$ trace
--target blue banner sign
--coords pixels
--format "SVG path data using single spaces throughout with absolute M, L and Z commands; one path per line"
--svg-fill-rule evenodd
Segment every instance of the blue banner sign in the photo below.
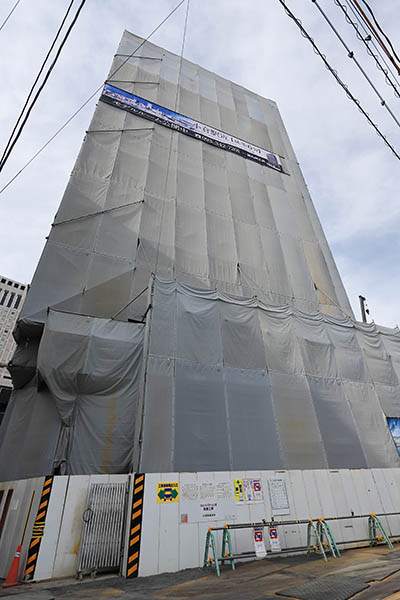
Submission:
M 387 419 L 388 425 L 398 452 L 399 455 L 400 453 L 400 418 L 396 417 L 395 418 L 389 417 L 387 417 Z
M 108 84 L 105 84 L 102 94 L 101 100 L 107 103 L 164 126 L 225 150 L 235 153 L 241 156 L 282 172 L 282 166 L 279 156 L 273 153 L 252 144 L 173 111 L 135 95 Z

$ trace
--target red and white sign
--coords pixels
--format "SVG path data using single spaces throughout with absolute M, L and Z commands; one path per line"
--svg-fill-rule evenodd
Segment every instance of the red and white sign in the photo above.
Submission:
M 263 528 L 254 528 L 253 531 L 254 546 L 255 550 L 256 558 L 264 558 L 267 554 L 265 546 L 264 537 L 264 532 Z
M 260 479 L 253 479 L 253 486 L 254 500 L 257 501 L 263 501 L 263 495 L 261 481 Z
M 274 552 L 281 551 L 281 549 L 279 539 L 278 531 L 276 527 L 269 527 L 269 531 L 270 547 L 271 551 Z

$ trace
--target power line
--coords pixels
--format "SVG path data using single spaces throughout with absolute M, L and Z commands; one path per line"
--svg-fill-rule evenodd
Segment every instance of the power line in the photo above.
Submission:
M 367 24 L 370 30 L 373 34 L 377 40 L 388 57 L 395 67 L 398 73 L 400 74 L 400 67 L 395 61 L 392 55 L 381 38 L 377 32 L 375 28 L 361 7 L 357 0 L 351 0 L 356 7 L 356 8 L 361 15 L 363 19 Z
M 386 40 L 389 44 L 396 59 L 400 62 L 400 59 L 396 52 L 392 43 L 390 39 L 381 27 L 375 16 L 373 11 L 369 5 L 365 0 L 362 0 L 364 5 L 365 5 L 370 13 L 375 24 L 378 29 L 382 34 L 385 38 Z
M 13 13 L 14 11 L 17 7 L 21 0 L 17 0 L 17 1 L 13 7 L 10 12 L 5 19 L 0 27 L 0 32 L 6 24 L 9 19 Z
M 392 71 L 385 58 L 369 35 L 370 40 L 361 33 L 359 29 L 359 24 L 363 28 L 365 33 L 368 33 L 365 27 L 358 17 L 350 3 L 348 6 L 358 21 L 358 24 L 354 21 L 349 14 L 348 8 L 339 0 L 333 0 L 336 5 L 342 10 L 346 22 L 354 28 L 357 39 L 363 42 L 366 49 L 367 54 L 375 60 L 376 67 L 384 74 L 385 79 L 385 83 L 393 88 L 394 95 L 398 98 L 400 98 L 400 93 L 397 87 L 397 82 L 390 79 L 389 72 L 396 81 L 396 76 Z M 371 41 L 373 46 L 377 53 L 378 54 L 374 54 L 369 45 L 368 41 Z M 378 55 L 382 60 L 386 68 L 386 69 L 382 66 L 379 60 Z
M 2 170 L 22 132 L 32 110 L 38 99 L 48 80 L 53 69 L 57 62 L 63 48 L 73 28 L 86 1 L 87 0 L 82 0 L 62 40 L 54 58 L 44 78 L 29 107 L 28 108 L 14 139 L 5 153 L 0 163 L 0 171 Z
M 4 192 L 11 184 L 45 149 L 86 106 L 97 94 L 102 89 L 104 84 L 102 83 L 87 99 L 47 141 L 11 179 L 0 190 L 0 194 Z M 121 64 L 114 72 L 110 74 L 109 79 L 111 79 L 135 54 L 164 24 L 179 8 L 186 0 L 181 0 L 160 23 L 137 47 Z
M 397 125 L 400 128 L 400 122 L 394 114 L 379 91 L 371 80 L 366 72 L 362 66 L 356 58 L 353 51 L 349 47 L 326 14 L 320 6 L 317 0 L 311 0 L 315 5 L 323 17 L 335 34 L 348 53 L 348 57 L 352 59 L 379 99 L 382 106 L 386 108 L 386 109 Z
M 63 18 L 60 26 L 45 58 L 28 94 L 27 98 L 9 138 L 0 161 L 0 171 L 1 171 L 4 159 L 8 149 L 11 143 L 15 132 L 23 116 L 25 110 L 27 106 L 32 95 L 36 85 L 42 73 L 52 51 L 60 34 L 71 9 L 75 0 L 71 0 L 68 8 Z
M 392 70 L 393 66 L 387 63 L 387 57 L 380 46 L 374 39 L 371 35 L 369 29 L 352 3 L 351 0 L 344 0 L 352 12 L 356 19 L 363 29 L 366 35 L 365 40 L 364 40 L 368 48 L 369 46 L 369 41 L 379 55 L 392 76 L 395 80 L 399 77 L 400 73 L 396 69 L 394 73 Z
M 163 227 L 164 214 L 166 201 L 165 200 L 168 186 L 168 182 L 170 170 L 170 166 L 172 150 L 172 144 L 174 137 L 172 131 L 171 133 L 169 143 L 169 147 L 167 163 L 166 176 L 164 186 L 164 192 L 163 194 L 164 200 L 162 204 L 158 239 L 156 257 L 154 269 L 154 275 L 156 275 L 158 263 L 161 240 L 161 235 Z M 174 110 L 176 111 L 178 107 L 179 94 L 180 90 L 180 84 L 184 51 L 186 39 L 190 0 L 186 0 L 187 4 L 183 32 L 179 67 L 174 106 Z
M 283 7 L 288 16 L 296 23 L 302 34 L 311 44 L 315 52 L 321 59 L 324 63 L 326 67 L 345 92 L 348 98 L 355 103 L 359 110 L 375 130 L 378 135 L 390 149 L 395 156 L 400 160 L 400 155 L 386 138 L 384 134 L 379 130 L 378 126 L 374 123 L 369 115 L 361 105 L 360 101 L 351 93 L 348 87 L 340 78 L 337 72 L 332 68 L 324 54 L 319 49 L 315 42 L 307 32 L 300 21 L 287 6 L 284 0 L 278 0 Z

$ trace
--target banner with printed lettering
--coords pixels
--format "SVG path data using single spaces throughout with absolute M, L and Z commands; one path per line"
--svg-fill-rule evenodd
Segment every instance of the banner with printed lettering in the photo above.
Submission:
M 278 155 L 241 139 L 183 115 L 109 84 L 106 84 L 103 89 L 101 100 L 107 103 L 164 126 L 220 148 L 279 171 L 283 172 L 281 161 Z

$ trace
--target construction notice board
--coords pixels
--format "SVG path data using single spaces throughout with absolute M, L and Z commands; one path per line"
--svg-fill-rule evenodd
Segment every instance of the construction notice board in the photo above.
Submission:
M 181 523 L 188 523 L 214 521 L 220 520 L 227 521 L 231 521 L 236 518 L 234 508 L 234 489 L 231 481 L 207 481 L 209 482 L 181 483 L 180 502 Z
M 272 512 L 272 516 L 281 515 L 285 515 L 290 513 L 290 509 L 285 480 L 282 478 L 270 478 L 268 481 L 268 485 L 271 504 Z

